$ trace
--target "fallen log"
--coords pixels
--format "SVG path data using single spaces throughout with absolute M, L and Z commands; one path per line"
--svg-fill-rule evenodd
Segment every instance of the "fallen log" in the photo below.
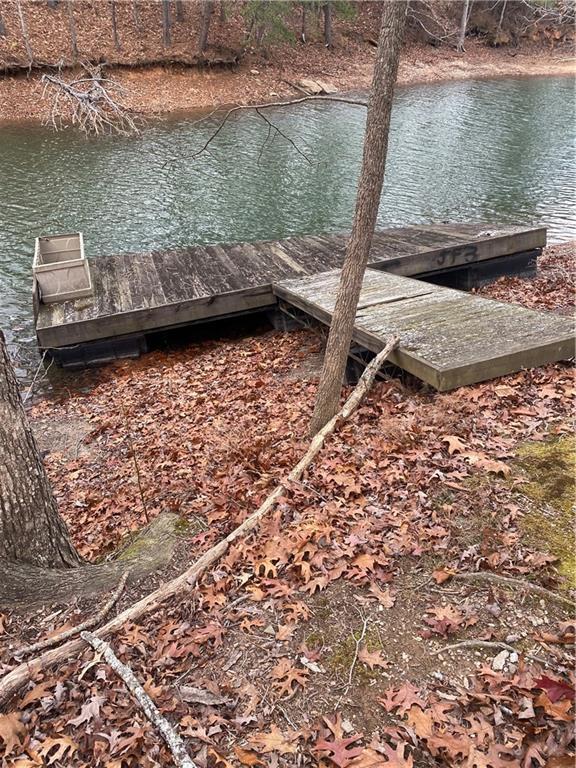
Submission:
M 168 598 L 182 591 L 190 591 L 204 572 L 224 555 L 232 543 L 257 527 L 260 521 L 289 489 L 290 483 L 297 482 L 320 451 L 326 439 L 342 423 L 348 420 L 357 408 L 370 388 L 379 370 L 398 343 L 397 338 L 390 338 L 383 349 L 367 366 L 357 384 L 339 412 L 316 434 L 303 457 L 288 475 L 285 481 L 276 486 L 259 508 L 225 538 L 206 552 L 179 576 L 141 599 L 94 632 L 95 637 L 102 637 L 118 631 L 127 621 L 131 621 L 156 608 Z M 38 673 L 56 664 L 61 663 L 85 648 L 83 639 L 74 639 L 61 646 L 49 650 L 14 668 L 0 680 L 0 705 L 2 705 Z

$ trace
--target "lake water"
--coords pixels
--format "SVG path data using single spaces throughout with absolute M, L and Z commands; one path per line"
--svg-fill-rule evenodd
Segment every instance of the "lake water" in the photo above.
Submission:
M 46 128 L 20 125 L 0 128 L 0 321 L 24 379 L 36 365 L 31 306 L 31 265 L 36 235 L 82 230 L 88 256 L 204 243 L 278 238 L 295 234 L 345 231 L 350 227 L 361 155 L 365 109 L 337 103 L 314 103 L 265 112 L 291 138 L 306 158 L 281 136 L 269 136 L 266 124 L 253 112 L 236 113 L 203 155 L 193 157 L 219 123 L 217 116 L 200 122 L 190 116 L 151 122 L 140 137 L 87 139 L 70 130 L 58 133 Z M 569 77 L 458 82 L 400 88 L 395 101 L 389 159 L 379 219 L 382 226 L 445 221 L 546 224 L 551 242 L 575 238 L 574 83 Z

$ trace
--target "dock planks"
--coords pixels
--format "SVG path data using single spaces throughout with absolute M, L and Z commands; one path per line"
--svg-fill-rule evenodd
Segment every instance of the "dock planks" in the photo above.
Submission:
M 533 367 L 571 358 L 574 354 L 574 324 L 572 319 L 508 304 L 428 283 L 371 269 L 366 271 L 357 312 L 354 340 L 362 346 L 374 352 L 381 351 L 390 335 L 400 337 L 399 347 L 391 356 L 390 361 L 441 391 L 449 390 Z M 340 275 L 340 270 L 332 270 L 314 276 L 274 283 L 274 292 L 282 300 L 328 325 L 331 321 Z
M 39 304 L 36 319 L 36 329 L 39 345 L 46 349 L 55 349 L 154 331 L 275 306 L 277 300 L 272 289 L 272 283 L 295 277 L 313 275 L 342 266 L 347 235 L 319 235 L 287 238 L 279 241 L 193 246 L 187 248 L 97 257 L 90 260 L 95 296 L 61 303 Z M 533 251 L 542 248 L 546 241 L 546 229 L 514 227 L 495 228 L 484 225 L 441 224 L 431 226 L 409 227 L 377 231 L 370 256 L 370 266 L 398 275 L 432 275 L 475 264 L 490 263 L 508 255 Z

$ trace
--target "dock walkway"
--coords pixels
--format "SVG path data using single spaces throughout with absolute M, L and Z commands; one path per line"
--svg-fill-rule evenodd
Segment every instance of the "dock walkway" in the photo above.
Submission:
M 274 306 L 276 302 L 271 283 L 288 278 L 315 274 L 342 266 L 347 236 L 343 235 L 293 237 L 278 241 L 198 246 L 181 249 L 103 256 L 90 259 L 94 296 L 59 303 L 37 304 L 36 332 L 40 348 L 55 349 L 174 327 Z M 496 230 L 476 225 L 437 225 L 377 231 L 370 255 L 370 265 L 404 276 L 460 275 L 483 265 L 495 266 L 517 254 L 536 254 L 546 243 L 546 229 L 508 227 Z
M 441 391 L 447 390 L 508 374 L 522 369 L 570 358 L 574 355 L 574 324 L 571 318 L 536 311 L 425 282 L 367 269 L 363 284 L 356 317 L 354 340 L 364 348 L 376 353 L 384 347 L 388 337 L 395 335 L 400 338 L 399 348 L 389 357 L 393 363 Z M 275 283 L 274 292 L 282 300 L 329 326 L 331 321 L 341 270 L 334 270 L 310 277 Z
M 573 333 L 571 320 L 485 299 L 446 286 L 466 288 L 502 274 L 527 272 L 546 242 L 546 229 L 441 224 L 376 231 L 357 316 L 354 340 L 366 349 L 377 352 L 390 334 L 400 335 L 401 343 L 392 361 L 440 390 L 448 389 L 573 356 Z M 290 237 L 279 241 L 197 246 L 182 249 L 98 257 L 90 261 L 94 296 L 55 303 L 36 302 L 36 330 L 39 344 L 63 363 L 77 365 L 137 354 L 145 347 L 146 333 L 281 307 L 286 303 L 326 324 L 330 324 L 347 235 Z

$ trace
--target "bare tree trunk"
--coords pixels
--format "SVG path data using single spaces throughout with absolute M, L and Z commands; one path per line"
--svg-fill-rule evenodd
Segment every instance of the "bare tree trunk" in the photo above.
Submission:
M 301 40 L 304 44 L 306 41 L 306 25 L 307 7 L 305 1 L 301 5 Z
M 460 52 L 464 52 L 465 48 L 464 47 L 465 38 L 469 12 L 470 0 L 464 0 L 461 19 L 460 24 L 460 28 L 458 40 L 457 45 L 457 50 Z
M 324 19 L 324 38 L 325 46 L 330 49 L 333 47 L 333 35 L 332 31 L 333 11 L 332 2 L 326 2 L 323 7 Z
M 0 16 L 0 37 L 5 37 L 6 35 L 6 29 L 5 24 L 1 15 Z
M 170 7 L 169 0 L 162 0 L 162 16 L 163 38 L 163 43 L 164 47 L 170 47 L 171 43 L 171 30 Z
M 497 29 L 497 33 L 498 35 L 501 31 L 502 27 L 504 18 L 507 5 L 507 0 L 503 0 L 503 3 L 498 25 Z
M 139 8 L 138 5 L 138 0 L 132 0 L 132 10 L 134 22 L 137 31 L 140 33 L 142 32 L 142 27 Z
M 22 34 L 24 43 L 30 67 L 33 63 L 33 53 L 31 45 L 29 38 L 28 31 L 21 4 L 21 0 L 16 0 L 16 6 L 17 10 Z
M 185 19 L 184 6 L 184 0 L 176 0 L 175 5 L 175 15 L 176 21 L 181 22 Z
M 68 21 L 71 44 L 72 50 L 72 54 L 73 62 L 76 63 L 78 56 L 77 38 L 75 22 L 73 12 L 73 4 L 72 0 L 67 0 L 67 5 Z
M 111 0 L 111 19 L 114 45 L 117 51 L 121 51 L 121 45 L 118 33 L 117 25 L 116 4 L 116 0 Z
M 358 301 L 376 223 L 384 176 L 391 111 L 407 8 L 406 0 L 384 3 L 366 125 L 362 166 L 358 186 L 355 211 L 351 235 L 348 243 L 327 344 L 310 430 L 315 435 L 338 410 L 341 389 L 354 326 Z
M 204 0 L 202 4 L 201 23 L 199 37 L 198 47 L 200 55 L 204 53 L 208 44 L 209 33 L 211 20 L 214 8 L 214 0 Z
M 39 566 L 56 568 L 76 566 L 81 561 L 70 541 L 66 527 L 58 512 L 57 505 L 22 404 L 14 371 L 7 352 L 4 336 L 0 330 L 0 559 L 28 563 Z

